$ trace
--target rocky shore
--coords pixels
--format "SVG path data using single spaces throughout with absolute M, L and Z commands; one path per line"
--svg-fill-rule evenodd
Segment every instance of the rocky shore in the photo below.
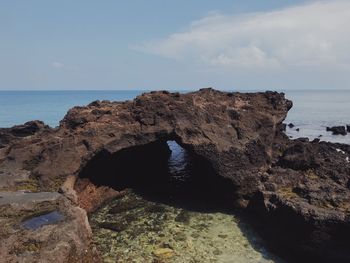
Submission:
M 305 140 L 290 140 L 283 132 L 283 122 L 292 104 L 282 93 L 272 92 L 253 93 L 221 92 L 210 88 L 186 94 L 172 93 L 164 91 L 146 93 L 131 101 L 122 102 L 96 101 L 84 107 L 75 107 L 70 110 L 57 128 L 53 129 L 38 121 L 0 130 L 0 262 L 96 262 L 100 260 L 99 251 L 93 246 L 87 214 L 109 200 L 124 194 L 123 189 L 96 183 L 92 177 L 82 175 L 96 158 L 106 158 L 135 147 L 154 146 L 154 150 L 161 151 L 160 145 L 169 140 L 174 140 L 189 152 L 206 160 L 217 175 L 228 180 L 231 191 L 227 202 L 250 215 L 252 222 L 274 251 L 289 260 L 312 262 L 350 262 L 350 206 L 350 145 Z M 98 168 L 94 167 L 93 173 L 98 173 Z M 43 225 L 43 215 L 48 221 Z M 33 224 L 38 227 L 26 227 Z

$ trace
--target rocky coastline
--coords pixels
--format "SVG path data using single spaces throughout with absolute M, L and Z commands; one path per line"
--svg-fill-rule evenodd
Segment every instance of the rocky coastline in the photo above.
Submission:
M 102 204 L 125 193 L 121 184 L 119 188 L 97 182 L 86 170 L 97 172 L 107 170 L 102 166 L 91 166 L 97 159 L 111 158 L 115 155 L 138 147 L 136 153 L 140 155 L 147 146 L 156 154 L 164 153 L 163 143 L 173 139 L 186 150 L 209 163 L 215 174 L 227 180 L 230 193 L 226 202 L 246 213 L 263 237 L 274 251 L 289 261 L 308 262 L 350 262 L 350 145 L 324 142 L 317 140 L 300 139 L 292 140 L 285 135 L 283 122 L 293 104 L 282 93 L 272 92 L 249 93 L 223 92 L 209 88 L 185 94 L 162 91 L 145 93 L 131 101 L 122 102 L 96 101 L 84 107 L 75 107 L 70 109 L 57 128 L 50 128 L 40 121 L 33 121 L 10 128 L 0 129 L 0 262 L 101 262 L 99 251 L 92 242 L 88 215 Z M 58 219 L 46 224 L 41 223 L 42 216 L 56 213 Z M 35 227 L 28 227 L 28 220 L 33 220 Z

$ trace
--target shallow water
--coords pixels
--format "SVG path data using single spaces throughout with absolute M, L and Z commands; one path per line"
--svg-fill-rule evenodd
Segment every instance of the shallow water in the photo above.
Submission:
M 153 177 L 157 170 L 143 170 L 140 178 L 147 178 L 136 191 L 131 191 L 121 199 L 116 199 L 104 206 L 89 217 L 95 242 L 101 252 L 105 262 L 233 262 L 237 263 L 282 262 L 266 250 L 262 241 L 249 225 L 243 223 L 240 216 L 228 206 L 222 206 L 228 201 L 220 198 L 220 193 L 213 191 L 220 185 L 220 181 L 211 181 L 207 184 L 203 184 L 206 178 L 216 178 L 209 174 L 211 169 L 199 170 L 190 155 L 174 141 L 167 141 L 171 154 L 167 161 L 168 169 L 161 177 L 165 179 L 161 181 L 159 176 Z
M 28 229 L 34 230 L 39 228 L 45 225 L 54 224 L 55 224 L 63 220 L 64 218 L 64 216 L 60 213 L 56 211 L 54 211 L 49 213 L 31 218 L 27 220 L 22 223 L 22 226 Z
M 282 262 L 280 259 L 268 252 L 260 238 L 249 226 L 242 223 L 238 215 L 218 212 L 212 213 L 195 212 L 172 206 L 148 201 L 130 191 L 125 197 L 113 201 L 103 207 L 90 217 L 90 221 L 92 226 L 94 242 L 102 253 L 104 262 L 215 262 L 255 263 L 272 262 Z

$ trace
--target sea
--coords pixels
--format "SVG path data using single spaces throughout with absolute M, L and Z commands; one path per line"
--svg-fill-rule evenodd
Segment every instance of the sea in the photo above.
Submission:
M 0 91 L 0 127 L 9 127 L 20 124 L 30 120 L 41 120 L 52 127 L 56 127 L 69 109 L 76 105 L 83 106 L 95 100 L 105 100 L 118 101 L 131 100 L 137 96 L 148 91 L 142 90 L 119 90 L 109 91 L 103 90 L 81 91 Z M 287 98 L 293 101 L 293 106 L 289 113 L 284 123 L 292 123 L 296 126 L 292 128 L 287 127 L 286 133 L 293 139 L 301 137 L 307 137 L 311 139 L 317 138 L 326 141 L 346 143 L 350 144 L 350 134 L 346 135 L 332 135 L 332 133 L 326 131 L 326 126 L 333 126 L 350 124 L 350 90 L 293 90 L 284 92 Z

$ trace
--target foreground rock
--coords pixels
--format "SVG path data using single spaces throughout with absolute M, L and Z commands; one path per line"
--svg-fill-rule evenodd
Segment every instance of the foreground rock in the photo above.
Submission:
M 212 89 L 206 89 L 195 92 L 181 95 L 177 93 L 159 92 L 151 92 L 138 97 L 134 101 L 122 102 L 96 101 L 85 107 L 76 107 L 70 110 L 57 129 L 43 127 L 33 132 L 24 132 L 25 136 L 16 136 L 11 129 L 0 132 L 0 188 L 7 191 L 28 190 L 39 192 L 46 191 L 59 191 L 64 194 L 66 206 L 74 212 L 78 205 L 91 212 L 106 200 L 123 193 L 101 185 L 92 185 L 88 178 L 79 178 L 82 172 L 96 156 L 106 158 L 128 148 L 174 140 L 194 155 L 202 157 L 209 162 L 217 175 L 227 178 L 232 191 L 229 201 L 234 205 L 256 215 L 257 225 L 276 250 L 292 258 L 305 259 L 322 262 L 350 262 L 349 228 L 350 174 L 349 156 L 350 151 L 348 146 L 302 140 L 290 141 L 282 131 L 284 127 L 282 123 L 292 105 L 282 94 L 274 92 L 245 94 L 220 92 Z M 75 228 L 68 231 L 63 228 L 54 228 L 53 233 L 64 240 L 67 234 L 80 230 Z M 86 237 L 80 237 L 82 246 L 91 251 L 86 242 L 89 230 L 86 228 L 82 231 Z M 71 254 L 80 258 L 80 249 Z M 18 238 L 18 233 L 13 233 L 14 243 Z M 15 256 L 7 251 L 9 259 Z M 1 217 L 6 219 L 7 215 L 2 212 Z
M 70 202 L 60 194 L 52 192 L 29 193 L 19 192 L 0 192 L 0 233 L 1 237 L 0 248 L 1 257 L 0 262 L 95 262 L 99 259 L 97 251 L 93 247 L 91 243 L 91 230 L 84 210 L 78 207 L 71 206 Z

